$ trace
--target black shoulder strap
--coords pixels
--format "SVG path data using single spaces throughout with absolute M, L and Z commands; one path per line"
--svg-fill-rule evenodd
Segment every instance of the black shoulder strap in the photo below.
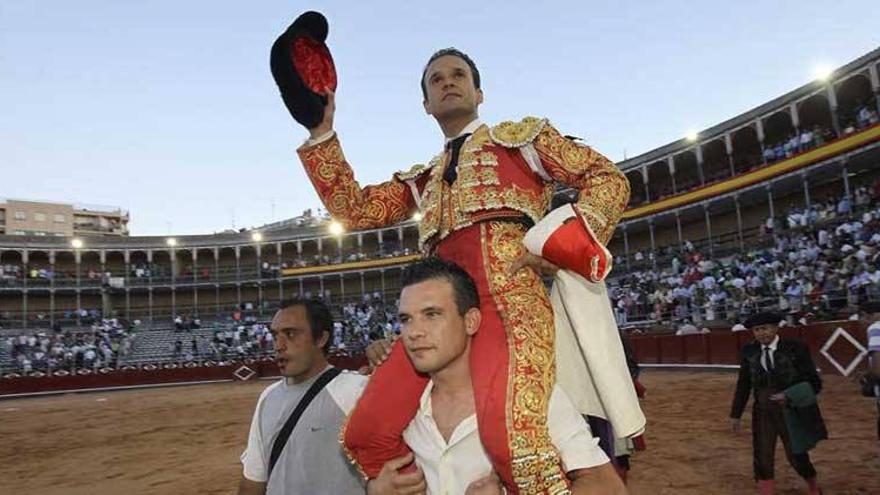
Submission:
M 300 417 L 315 397 L 326 385 L 340 374 L 342 371 L 334 367 L 320 375 L 316 381 L 310 386 L 289 417 L 276 437 L 272 446 L 268 469 L 269 477 L 271 473 Z

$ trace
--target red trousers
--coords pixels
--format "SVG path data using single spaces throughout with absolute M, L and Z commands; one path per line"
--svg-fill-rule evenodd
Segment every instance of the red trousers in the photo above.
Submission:
M 499 475 L 510 492 L 524 494 L 565 493 L 568 483 L 557 453 L 550 440 L 547 425 L 547 408 L 555 377 L 553 340 L 555 331 L 552 310 L 545 288 L 539 277 L 529 270 L 521 270 L 511 277 L 508 273 L 511 262 L 525 252 L 521 241 L 526 228 L 513 222 L 486 221 L 455 232 L 438 244 L 435 254 L 445 260 L 456 263 L 468 272 L 476 283 L 481 301 L 482 323 L 472 342 L 470 361 L 476 413 L 481 441 Z M 429 377 L 416 373 L 399 341 L 387 361 L 376 369 L 356 407 L 347 421 L 343 433 L 344 446 L 349 456 L 368 477 L 376 477 L 387 460 L 409 453 L 401 434 L 418 411 L 420 399 Z

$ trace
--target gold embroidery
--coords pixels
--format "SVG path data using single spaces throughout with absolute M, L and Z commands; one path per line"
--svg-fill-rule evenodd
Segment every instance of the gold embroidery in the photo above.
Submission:
M 318 194 L 332 216 L 343 222 L 348 227 L 354 229 L 365 229 L 395 224 L 406 218 L 414 207 L 406 187 L 401 181 L 395 179 L 381 184 L 361 188 L 354 178 L 353 173 L 343 154 L 338 140 L 335 136 L 328 140 L 313 146 L 300 148 L 298 152 L 305 168 Z
M 536 138 L 547 123 L 547 119 L 541 119 L 534 117 L 527 117 L 518 122 L 507 121 L 499 124 L 491 129 L 489 133 L 492 140 L 496 143 L 509 148 L 518 148 L 526 145 L 530 143 Z
M 465 143 L 462 148 L 462 151 L 471 152 L 479 151 L 486 144 L 490 143 L 489 130 L 487 126 L 483 125 L 476 130 Z
M 558 164 L 567 172 L 574 174 L 583 174 L 589 170 L 595 160 L 590 160 L 595 153 L 589 148 L 578 144 L 573 141 L 562 136 L 552 127 L 548 126 L 546 132 L 542 132 L 537 138 L 536 145 L 541 152 L 547 156 L 554 162 Z
M 609 241 L 618 222 L 629 200 L 630 192 L 630 186 L 624 175 L 615 168 L 606 175 L 596 175 L 591 177 L 589 186 L 581 191 L 580 197 L 574 205 L 581 213 L 583 217 L 597 237 L 598 241 L 605 244 Z
M 358 463 L 352 452 L 347 447 L 344 440 L 351 416 L 350 412 L 343 422 L 338 438 L 342 451 L 349 461 L 355 468 L 365 481 L 369 480 L 369 476 L 368 476 L 360 463 Z
M 474 165 L 466 165 L 468 166 L 459 165 L 458 170 L 458 177 L 455 182 L 454 187 L 460 190 L 481 186 L 500 185 L 500 181 L 496 167 L 488 167 L 480 165 L 476 165 L 477 161 L 473 161 Z
M 486 222 L 481 225 L 482 248 L 487 280 L 507 332 L 511 366 L 508 371 L 508 391 L 506 408 L 508 440 L 511 450 L 512 474 L 521 494 L 569 494 L 568 486 L 559 456 L 550 438 L 547 422 L 549 400 L 555 379 L 554 328 L 552 309 L 542 282 L 533 271 L 521 270 L 512 276 L 508 275 L 509 265 L 525 251 L 522 241 L 525 227 L 505 222 Z
M 479 169 L 476 173 L 478 182 L 481 185 L 500 185 L 500 180 L 496 169 L 494 168 L 483 167 Z
M 473 153 L 468 153 L 462 152 L 459 159 L 458 168 L 465 167 L 474 167 L 479 163 L 476 157 Z
M 630 190 L 629 182 L 615 164 L 589 147 L 577 144 L 561 135 L 552 126 L 546 125 L 535 141 L 535 147 L 541 157 L 546 170 L 554 179 L 580 189 L 580 195 L 575 205 L 600 242 L 607 244 L 629 200 Z
M 497 166 L 498 164 L 497 156 L 493 153 L 484 151 L 479 153 L 479 157 L 478 158 L 481 165 L 488 166 Z
M 443 155 L 432 160 L 432 164 L 436 161 L 435 165 L 431 167 L 431 172 L 421 198 L 421 208 L 424 216 L 419 224 L 420 249 L 424 249 L 426 241 L 435 235 L 439 230 L 442 215 L 441 206 L 441 197 L 443 186 L 443 181 L 442 177 L 444 167 L 439 165 L 443 159 Z
M 420 247 L 423 249 L 430 244 L 443 239 L 453 232 L 474 224 L 474 214 L 494 210 L 511 210 L 521 212 L 536 223 L 545 215 L 553 195 L 553 186 L 547 183 L 540 192 L 524 189 L 513 184 L 506 187 L 481 184 L 477 186 L 462 187 L 458 182 L 475 182 L 473 178 L 468 176 L 469 172 L 465 172 L 463 180 L 461 174 L 453 187 L 448 187 L 440 174 L 430 179 L 424 195 L 422 204 L 424 215 L 420 224 Z M 494 181 L 498 174 L 488 176 L 487 182 Z
M 409 170 L 405 172 L 401 171 L 394 174 L 397 179 L 401 181 L 405 181 L 415 179 L 421 175 L 428 170 L 428 167 L 422 164 L 415 165 Z

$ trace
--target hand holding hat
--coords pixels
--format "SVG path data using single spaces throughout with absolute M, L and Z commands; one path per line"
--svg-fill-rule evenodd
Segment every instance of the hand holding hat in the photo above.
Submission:
M 271 70 L 286 107 L 296 121 L 309 129 L 314 129 L 325 123 L 325 108 L 332 108 L 332 94 L 337 88 L 337 77 L 334 62 L 325 41 L 329 30 L 326 18 L 318 12 L 310 11 L 299 16 L 282 35 L 277 38 L 272 47 L 270 57 Z M 329 118 L 332 129 L 332 113 Z

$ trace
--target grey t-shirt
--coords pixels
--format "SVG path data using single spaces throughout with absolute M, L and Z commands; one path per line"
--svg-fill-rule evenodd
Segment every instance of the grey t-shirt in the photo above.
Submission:
M 344 495 L 364 493 L 363 479 L 347 459 L 341 448 L 339 435 L 342 424 L 362 393 L 368 378 L 352 372 L 343 372 L 336 377 L 317 395 L 301 416 L 275 466 L 267 486 L 267 495 L 308 495 L 323 493 Z M 259 398 L 251 424 L 247 448 L 241 456 L 244 477 L 252 481 L 266 482 L 268 478 L 268 463 L 275 438 L 297 404 L 317 377 L 302 384 L 289 384 L 283 379 L 269 386 Z

